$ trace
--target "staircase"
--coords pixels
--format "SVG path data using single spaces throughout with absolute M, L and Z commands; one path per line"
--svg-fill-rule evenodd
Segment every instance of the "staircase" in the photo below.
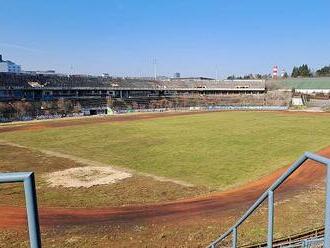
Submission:
M 324 241 L 324 227 L 319 227 L 321 228 L 318 228 L 297 233 L 284 238 L 277 239 L 273 241 L 273 247 L 279 248 L 286 247 L 323 247 Z M 241 248 L 254 248 L 267 247 L 267 242 L 263 242 L 259 243 L 246 244 L 239 247 Z

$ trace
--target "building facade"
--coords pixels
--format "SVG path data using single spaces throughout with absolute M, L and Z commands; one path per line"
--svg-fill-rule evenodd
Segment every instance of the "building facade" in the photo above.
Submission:
M 6 61 L 2 60 L 2 55 L 0 55 L 0 72 L 15 73 L 21 73 L 21 66 L 16 64 L 13 62 L 8 60 Z

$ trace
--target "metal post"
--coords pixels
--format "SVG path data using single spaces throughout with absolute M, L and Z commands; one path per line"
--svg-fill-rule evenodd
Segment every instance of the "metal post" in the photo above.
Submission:
M 237 227 L 235 227 L 232 232 L 232 236 L 233 234 L 232 239 L 232 248 L 236 248 L 237 246 Z
M 267 246 L 268 248 L 272 248 L 273 244 L 273 233 L 274 215 L 274 192 L 270 190 L 268 193 L 268 227 L 267 242 Z
M 325 228 L 324 247 L 326 248 L 330 248 L 330 165 L 328 162 L 327 166 L 327 170 L 326 187 L 326 201 L 325 218 Z
M 35 187 L 35 182 L 34 175 L 32 172 L 28 177 L 24 179 L 24 187 L 26 202 L 27 215 L 28 221 L 28 225 L 30 241 L 30 246 L 33 248 L 41 248 L 41 241 L 40 232 L 39 221 L 37 203 L 37 199 Z

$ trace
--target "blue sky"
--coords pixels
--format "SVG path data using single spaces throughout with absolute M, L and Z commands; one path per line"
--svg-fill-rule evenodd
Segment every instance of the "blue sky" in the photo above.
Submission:
M 306 63 L 315 68 L 330 64 L 330 0 L 279 0 L 275 1 L 263 0 L 109 0 L 56 0 L 51 1 L 39 0 L 0 0 L 0 52 L 6 59 L 10 59 L 22 65 L 25 70 L 52 69 L 61 72 L 100 74 L 104 72 L 120 76 L 151 76 L 153 68 L 152 61 L 156 57 L 158 66 L 158 74 L 171 76 L 175 72 L 180 72 L 184 76 L 204 76 L 215 77 L 216 71 L 221 78 L 231 74 L 268 73 L 275 64 L 290 71 L 294 65 Z

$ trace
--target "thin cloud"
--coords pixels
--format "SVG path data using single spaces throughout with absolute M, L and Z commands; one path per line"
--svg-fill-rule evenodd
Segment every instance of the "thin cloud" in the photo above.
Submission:
M 29 47 L 15 44 L 7 43 L 0 42 L 0 48 L 1 46 L 6 47 L 13 48 L 27 51 L 32 52 L 45 52 L 43 51 L 42 50 Z

